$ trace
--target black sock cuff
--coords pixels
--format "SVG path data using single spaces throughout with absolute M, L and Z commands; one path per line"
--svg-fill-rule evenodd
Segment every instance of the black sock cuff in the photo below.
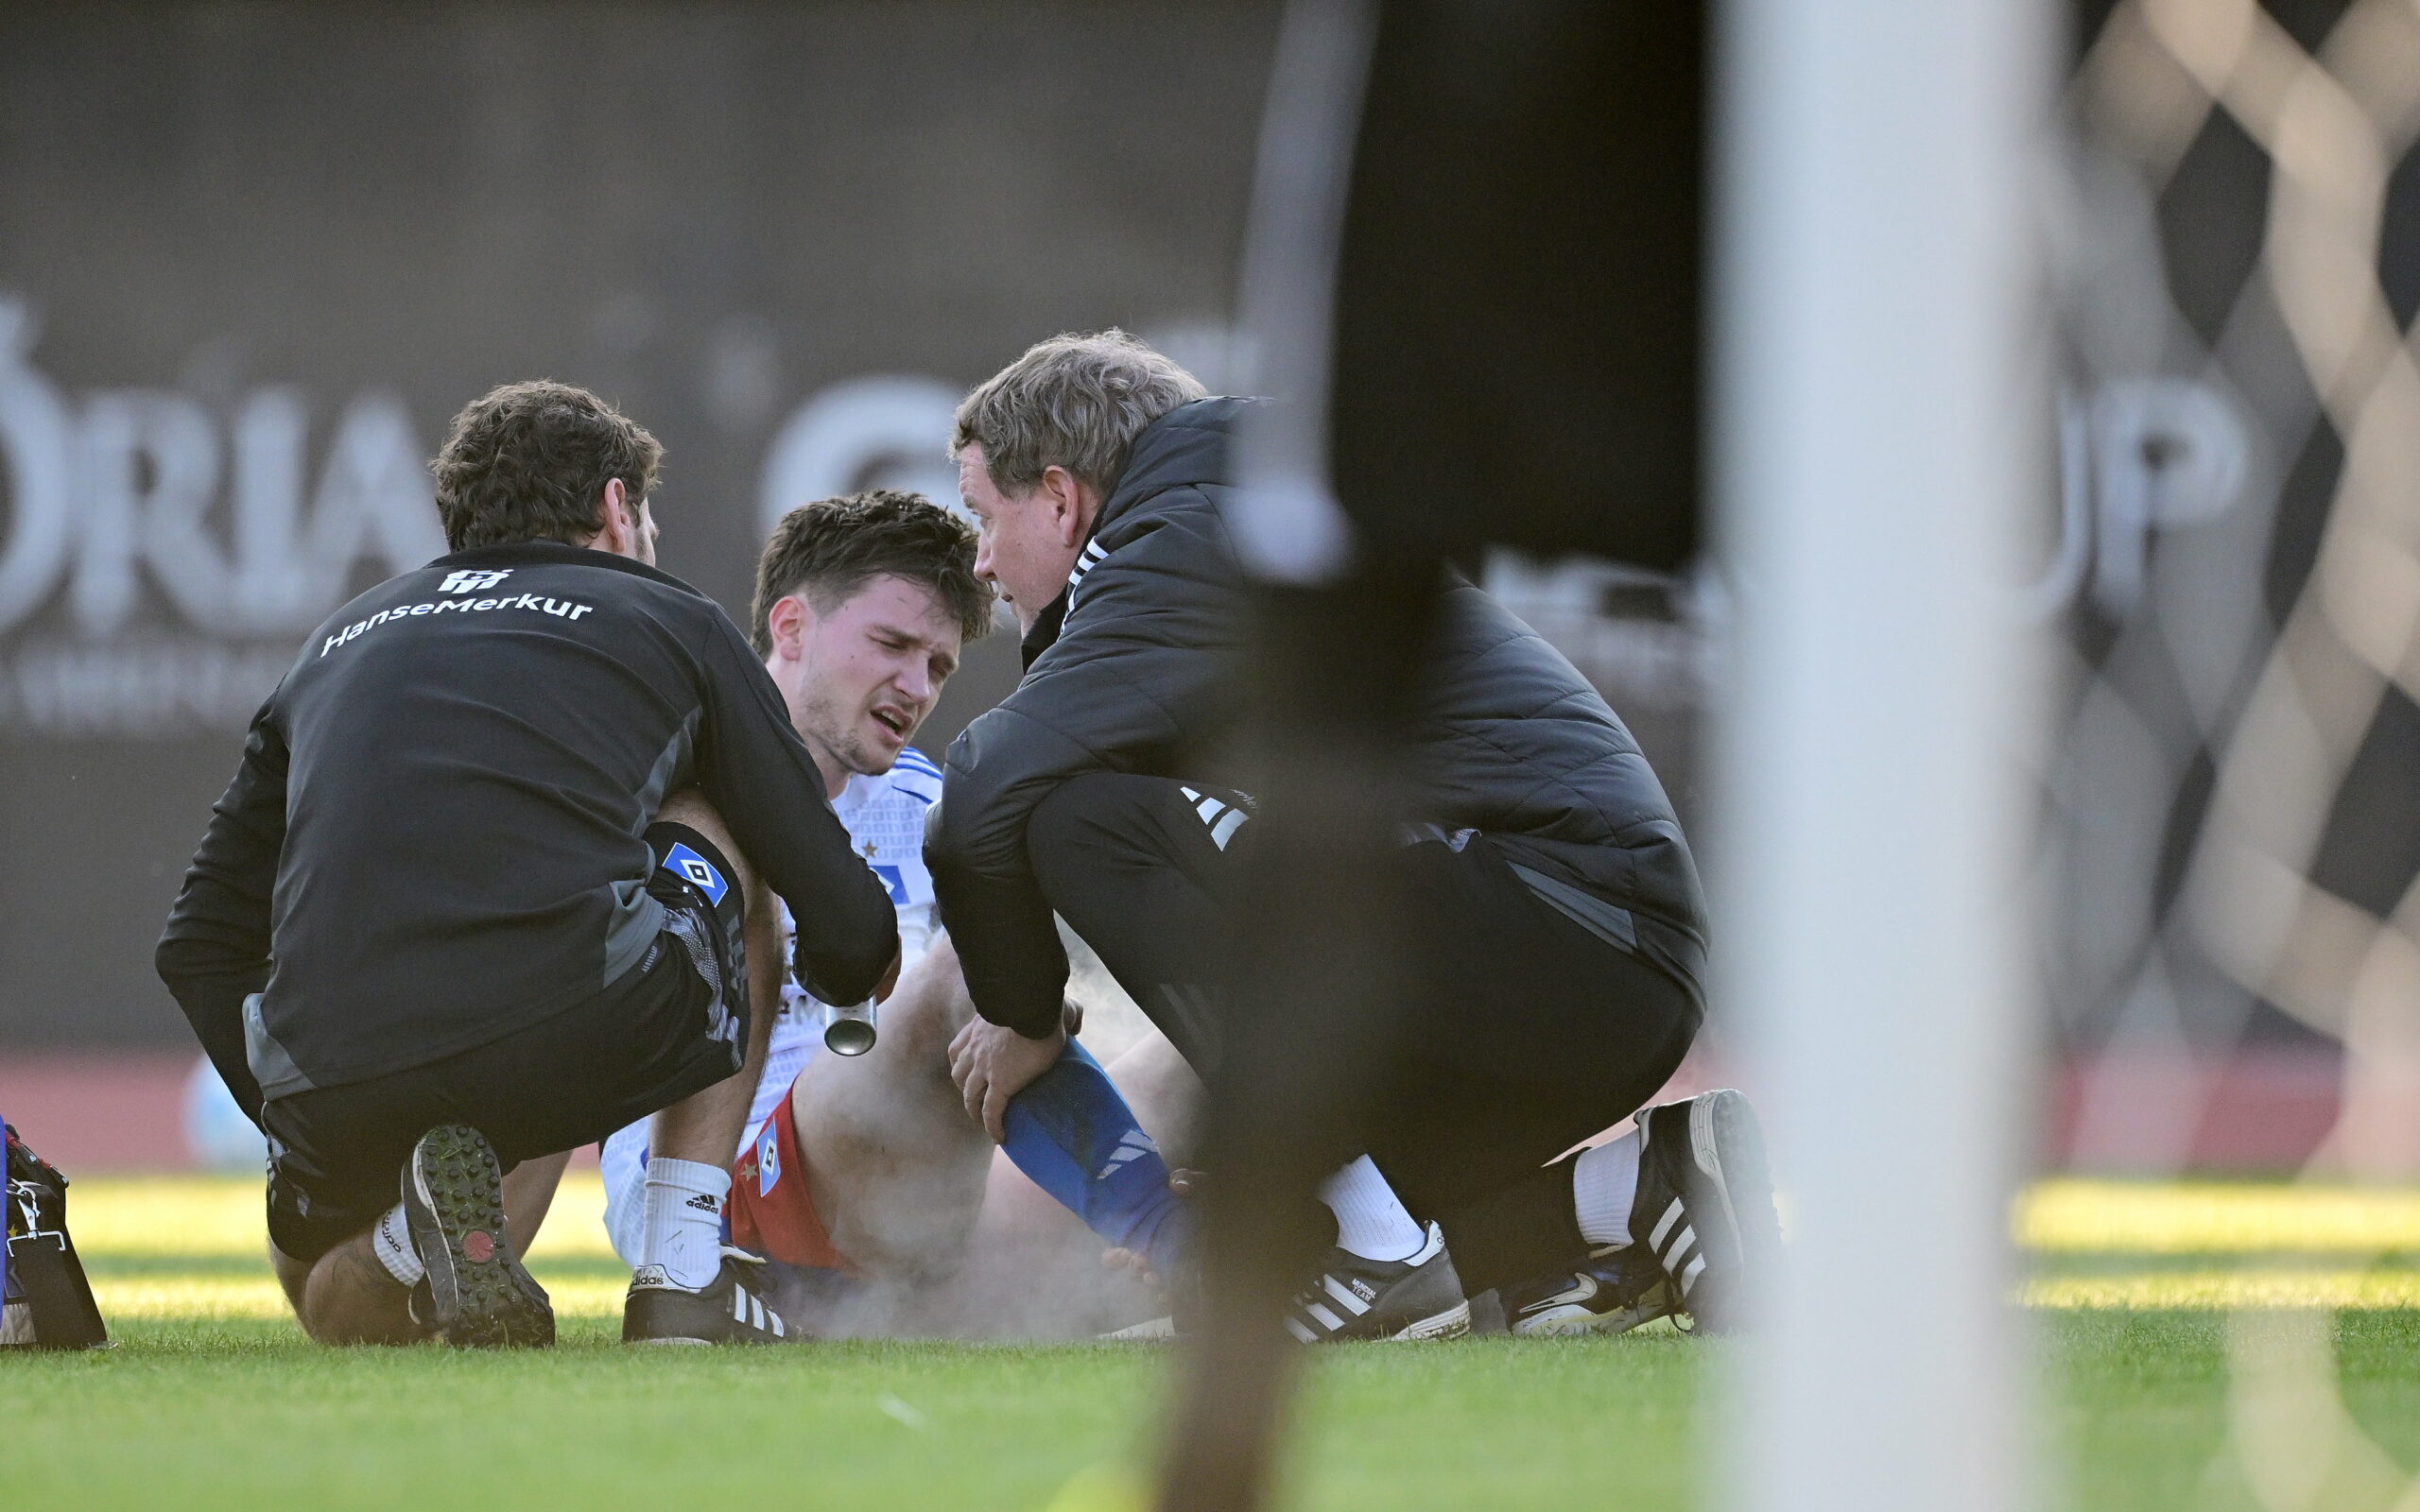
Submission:
M 1437 1214 L 1467 1294 L 1520 1283 L 1570 1264 L 1588 1254 L 1590 1246 L 1579 1229 L 1573 1192 L 1573 1157 L 1523 1175 L 1510 1184 Z

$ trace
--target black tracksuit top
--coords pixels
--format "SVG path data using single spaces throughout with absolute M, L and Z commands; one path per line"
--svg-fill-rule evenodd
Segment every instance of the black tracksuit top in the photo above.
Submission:
M 666 794 L 696 785 L 797 922 L 796 971 L 819 1000 L 850 1004 L 867 998 L 898 947 L 893 905 L 823 798 L 821 779 L 762 664 L 720 606 L 666 573 L 600 551 L 536 542 L 457 552 L 370 590 L 318 629 L 253 722 L 237 774 L 216 808 L 159 947 L 158 969 L 220 1065 L 248 1063 L 268 1098 L 404 1071 L 487 1042 L 593 997 L 642 957 L 664 919 L 644 885 L 653 861 L 642 834 Z
M 1250 401 L 1216 397 L 1179 407 L 1142 431 L 1061 597 L 1044 612 L 1025 643 L 1027 670 L 1017 689 L 959 736 L 946 752 L 944 792 L 925 845 L 943 924 L 954 940 L 975 1005 L 987 1019 L 1038 1038 L 1057 1024 L 1068 966 L 1048 908 L 1026 857 L 1025 828 L 1033 809 L 1064 780 L 1098 769 L 1202 780 L 1251 790 L 1257 777 L 1214 761 L 1243 703 L 1241 655 L 1251 588 L 1229 540 L 1219 502 L 1230 490 L 1230 434 Z M 1434 656 L 1409 733 L 1422 791 L 1410 821 L 1486 833 L 1557 908 L 1587 916 L 1697 996 L 1705 975 L 1704 906 L 1694 861 L 1663 787 L 1627 728 L 1565 658 L 1482 591 L 1458 578 L 1445 586 Z

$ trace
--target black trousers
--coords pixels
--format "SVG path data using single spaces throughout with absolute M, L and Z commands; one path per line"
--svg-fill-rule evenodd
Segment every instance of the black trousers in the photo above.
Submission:
M 1417 904 L 1403 932 L 1410 971 L 1431 986 L 1425 1005 L 1411 1001 L 1377 1041 L 1380 1065 L 1351 1068 L 1361 1085 L 1379 1088 L 1361 1143 L 1415 1215 L 1442 1223 L 1465 1286 L 1474 1293 L 1564 1265 L 1582 1252 L 1563 1151 L 1636 1110 L 1677 1069 L 1700 1024 L 1695 996 L 1653 966 L 1590 933 L 1537 898 L 1483 833 L 1458 848 L 1443 840 L 1414 844 L 1403 855 Z M 1213 1077 L 1241 1024 L 1220 985 L 1231 977 L 1242 865 L 1254 837 L 1248 799 L 1227 789 L 1125 774 L 1092 774 L 1063 783 L 1034 811 L 1028 850 L 1045 896 L 1199 1072 Z
M 658 822 L 646 834 L 658 861 L 647 886 L 666 910 L 666 923 L 639 963 L 602 988 L 595 999 L 479 1046 L 386 1075 L 293 1093 L 266 1103 L 261 1123 L 270 1145 L 267 1227 L 279 1252 L 307 1263 L 372 1226 L 398 1199 L 403 1168 L 418 1140 L 434 1126 L 458 1123 L 475 1127 L 490 1141 L 504 1167 L 589 1143 L 735 1074 L 743 1063 L 750 1012 L 745 988 L 744 902 L 730 863 L 706 837 L 684 824 Z

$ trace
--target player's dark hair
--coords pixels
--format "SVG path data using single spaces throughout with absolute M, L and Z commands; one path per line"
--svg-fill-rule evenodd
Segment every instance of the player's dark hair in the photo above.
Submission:
M 752 639 L 760 656 L 770 653 L 769 613 L 773 604 L 786 595 L 803 593 L 820 614 L 830 612 L 874 577 L 890 575 L 930 588 L 958 624 L 963 640 L 973 642 L 990 629 L 994 603 L 994 588 L 974 576 L 975 531 L 957 516 L 920 494 L 878 490 L 805 504 L 783 517 L 760 556 L 752 615 Z
M 449 545 L 454 551 L 542 540 L 582 544 L 600 529 L 599 496 L 609 479 L 621 478 L 632 511 L 644 503 L 655 480 L 662 448 L 652 436 L 592 392 L 542 379 L 501 386 L 467 405 L 455 417 L 448 437 L 429 467 L 436 480 L 436 500 Z

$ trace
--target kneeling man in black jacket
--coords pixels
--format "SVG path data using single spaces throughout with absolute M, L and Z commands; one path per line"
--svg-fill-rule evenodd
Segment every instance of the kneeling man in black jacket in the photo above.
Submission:
M 631 1121 L 656 1116 L 646 1253 L 626 1302 L 624 1338 L 638 1342 L 770 1342 L 787 1332 L 721 1253 L 721 1208 L 769 1023 L 750 1011 L 749 971 L 771 972 L 769 888 L 790 906 L 798 979 L 824 1002 L 863 1002 L 896 974 L 899 943 L 888 890 L 855 852 L 778 693 L 742 634 L 715 602 L 654 567 L 656 440 L 593 394 L 534 382 L 501 387 L 463 410 L 433 468 L 451 554 L 369 591 L 317 630 L 254 720 L 240 765 L 192 863 L 158 954 L 159 968 L 227 1084 L 268 1137 L 271 1260 L 302 1324 L 319 1340 L 400 1342 L 435 1333 L 457 1345 L 549 1344 L 554 1321 L 504 1222 L 502 1169 L 601 1139 Z
M 1639 1111 L 1683 1060 L 1703 1015 L 1704 909 L 1692 856 L 1659 782 L 1623 724 L 1563 656 L 1478 589 L 1459 580 L 1442 588 L 1440 644 L 1414 727 L 1422 801 L 1402 818 L 1424 918 L 1453 921 L 1426 934 L 1414 965 L 1453 1006 L 1451 1019 L 1407 1018 L 1392 1038 L 1395 1082 L 1417 1089 L 1418 1112 L 1370 1130 L 1369 1155 L 1415 1217 L 1440 1224 L 1462 1289 L 1499 1291 L 1515 1332 L 1614 1331 L 1677 1310 L 1720 1329 L 1736 1319 L 1743 1277 L 1778 1245 L 1769 1180 L 1752 1112 L 1736 1091 Z M 957 1069 L 970 1090 L 1009 1096 L 1056 1060 L 1066 965 L 1051 916 L 1064 918 L 1198 1070 L 1215 1071 L 1231 1017 L 1219 991 L 1234 935 L 1235 878 L 1254 836 L 1248 774 L 1211 769 L 1240 708 L 1239 661 L 1249 589 L 1222 520 L 1233 430 L 1249 401 L 1215 397 L 1161 353 L 1117 332 L 1046 340 L 967 397 L 952 444 L 981 540 L 977 572 L 997 584 L 1026 629 L 1022 683 L 952 745 L 927 859 L 982 1026 Z M 1314 1278 L 1288 1321 L 1306 1339 L 1371 1305 L 1370 1286 Z M 1637 1131 L 1565 1160 L 1557 1156 L 1636 1112 Z

